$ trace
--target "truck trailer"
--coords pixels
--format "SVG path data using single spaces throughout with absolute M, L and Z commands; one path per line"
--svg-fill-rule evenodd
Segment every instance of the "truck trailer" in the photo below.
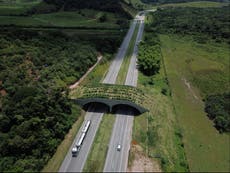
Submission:
M 82 145 L 87 132 L 88 132 L 89 127 L 91 122 L 89 119 L 84 125 L 84 126 L 81 132 L 82 132 L 80 137 L 78 141 L 76 142 L 74 147 L 72 149 L 72 157 L 77 157 L 78 154 Z

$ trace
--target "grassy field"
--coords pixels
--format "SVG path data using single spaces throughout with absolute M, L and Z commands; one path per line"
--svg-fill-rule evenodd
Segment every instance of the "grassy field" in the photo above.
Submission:
M 228 5 L 229 3 L 212 2 L 209 1 L 198 1 L 196 2 L 179 3 L 175 3 L 160 5 L 157 7 L 192 7 L 203 8 L 216 7 L 220 7 Z
M 114 14 L 112 13 L 96 11 L 97 10 L 90 10 L 84 9 L 86 10 L 81 10 L 73 12 L 61 12 L 45 14 L 38 14 L 30 16 L 0 16 L 0 25 L 5 25 L 28 26 L 32 26 L 36 27 L 40 26 L 63 27 L 91 27 L 96 28 L 94 27 L 109 28 L 117 28 L 119 27 L 116 23 L 119 18 L 116 18 Z M 99 22 L 99 19 L 102 14 L 106 14 L 107 18 L 108 19 L 104 22 Z
M 163 171 L 170 172 L 176 171 L 177 172 L 184 172 L 188 171 L 187 166 L 183 145 L 181 138 L 183 134 L 182 133 L 177 125 L 176 114 L 171 100 L 170 93 L 165 77 L 163 66 L 162 64 L 160 73 L 154 76 L 148 77 L 139 72 L 138 87 L 145 91 L 146 94 L 152 99 L 147 101 L 149 102 L 144 106 L 150 110 L 146 113 L 139 116 L 135 117 L 134 121 L 133 132 L 133 138 L 132 145 L 137 145 L 141 146 L 144 150 L 147 158 L 148 157 L 154 160 L 151 161 L 158 161 L 161 165 Z M 167 95 L 163 95 L 161 92 L 163 88 L 167 88 Z M 134 155 L 130 152 L 130 156 Z M 132 162 L 132 158 L 129 158 L 131 162 Z M 130 167 L 133 164 L 129 163 Z
M 62 142 L 58 147 L 55 153 L 52 158 L 51 158 L 47 164 L 43 169 L 41 172 L 58 172 L 59 168 L 61 165 L 75 137 L 77 132 L 81 126 L 81 125 L 84 120 L 84 116 L 82 114 L 81 116 L 79 115 L 84 113 L 83 112 L 81 113 L 79 112 L 80 108 L 78 106 L 74 106 L 72 110 L 74 115 L 76 115 L 76 117 L 78 117 L 77 121 L 73 124 L 71 129 L 70 129 L 68 134 L 66 135 L 64 140 Z
M 110 65 L 110 61 L 108 60 L 106 59 L 108 58 L 103 57 L 103 58 L 101 62 L 87 77 L 82 81 L 81 86 L 88 85 L 88 84 L 92 84 L 92 85 L 100 83 L 104 78 Z M 106 55 L 109 56 L 111 55 Z
M 229 158 L 230 160 L 229 151 L 229 134 L 219 134 L 217 130 L 213 127 L 213 123 L 207 117 L 204 111 L 204 104 L 201 95 L 212 91 L 217 92 L 226 90 L 226 85 L 222 85 L 226 77 L 219 79 L 219 73 L 225 75 L 229 66 L 229 50 L 226 44 L 208 43 L 203 45 L 195 43 L 191 38 L 184 38 L 176 36 L 161 35 L 162 49 L 164 59 L 168 78 L 172 91 L 172 95 L 176 110 L 179 123 L 182 128 L 184 137 L 183 138 L 187 158 L 189 163 L 190 171 L 194 172 L 199 171 L 203 172 L 212 171 L 220 172 L 223 171 L 229 172 Z M 211 87 L 206 85 L 207 83 L 210 85 L 215 83 L 215 85 Z
M 41 0 L 29 0 L 31 1 L 27 0 L 1 0 L 0 3 L 0 15 L 18 15 L 23 14 L 28 10 L 32 8 L 34 6 L 41 2 Z
M 89 155 L 88 156 L 87 161 L 84 167 L 83 171 L 86 172 L 102 172 L 103 170 L 109 143 L 113 127 L 113 124 L 115 120 L 115 116 L 111 114 L 104 114 L 102 121 L 95 137 L 94 142 Z

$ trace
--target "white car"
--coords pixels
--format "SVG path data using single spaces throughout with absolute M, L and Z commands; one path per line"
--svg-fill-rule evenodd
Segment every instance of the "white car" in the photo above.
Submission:
M 117 146 L 117 151 L 120 151 L 121 149 L 121 145 L 119 143 Z
M 76 157 L 77 155 L 77 151 L 78 153 L 77 147 L 73 147 L 72 150 L 72 157 Z

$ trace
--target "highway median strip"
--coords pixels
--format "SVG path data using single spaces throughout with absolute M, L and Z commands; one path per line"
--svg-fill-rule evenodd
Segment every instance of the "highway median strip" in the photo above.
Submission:
M 110 139 L 110 135 L 112 132 L 113 125 L 115 120 L 115 116 L 111 114 L 106 114 L 104 115 L 99 128 L 95 137 L 94 142 L 92 146 L 91 150 L 83 170 L 83 172 L 102 172 L 103 170 L 104 165 L 108 148 L 109 141 Z
M 84 167 L 83 171 L 90 172 L 102 172 L 104 167 L 104 164 L 106 159 L 107 153 L 110 137 L 112 133 L 113 125 L 115 120 L 115 116 L 109 114 L 105 114 L 102 119 L 102 121 L 97 133 L 95 137 L 95 140 L 91 148 L 91 150 Z M 124 84 L 126 77 L 131 57 L 134 48 L 135 42 L 137 36 L 139 25 L 137 24 L 133 34 L 126 53 L 120 70 L 117 77 L 116 84 Z M 100 150 L 99 147 L 100 144 L 105 145 L 103 149 Z M 106 122 L 108 122 L 106 128 L 102 124 Z M 105 139 L 105 136 L 109 138 Z M 96 157 L 96 156 L 100 156 L 101 157 Z M 100 152 L 100 154 L 97 153 Z

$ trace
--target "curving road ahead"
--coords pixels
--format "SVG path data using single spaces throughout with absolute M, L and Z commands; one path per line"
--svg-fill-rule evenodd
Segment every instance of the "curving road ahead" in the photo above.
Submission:
M 81 128 L 77 134 L 72 145 L 67 154 L 59 170 L 59 172 L 82 172 L 84 166 L 91 147 L 98 128 L 99 126 L 104 113 L 106 112 L 105 108 L 104 108 L 96 106 L 89 108 L 89 109 L 86 113 L 85 117 L 85 121 L 90 120 L 91 120 L 91 124 L 80 151 L 77 157 L 72 157 L 71 150 L 74 145 L 79 138 L 80 137 L 82 126 Z M 118 53 L 117 54 L 111 65 L 105 78 L 102 83 L 107 83 L 114 84 L 116 80 L 119 71 L 128 47 L 136 26 L 137 21 L 133 21 L 127 34 L 124 40 L 123 41 Z
M 134 113 L 132 110 L 126 109 L 122 109 L 117 111 L 116 118 L 113 129 L 112 135 L 111 137 L 108 151 L 104 168 L 104 172 L 125 172 L 127 168 L 128 162 L 128 158 L 132 136 L 133 117 Z M 145 18 L 144 14 L 141 16 L 137 16 L 137 19 L 140 24 L 138 32 L 132 57 L 131 58 L 129 67 L 125 83 L 125 85 L 135 86 L 137 85 L 138 75 L 137 65 L 136 61 L 137 61 L 138 44 L 141 40 L 143 34 L 144 26 L 144 18 Z M 121 146 L 121 151 L 117 151 L 117 147 L 119 143 Z

